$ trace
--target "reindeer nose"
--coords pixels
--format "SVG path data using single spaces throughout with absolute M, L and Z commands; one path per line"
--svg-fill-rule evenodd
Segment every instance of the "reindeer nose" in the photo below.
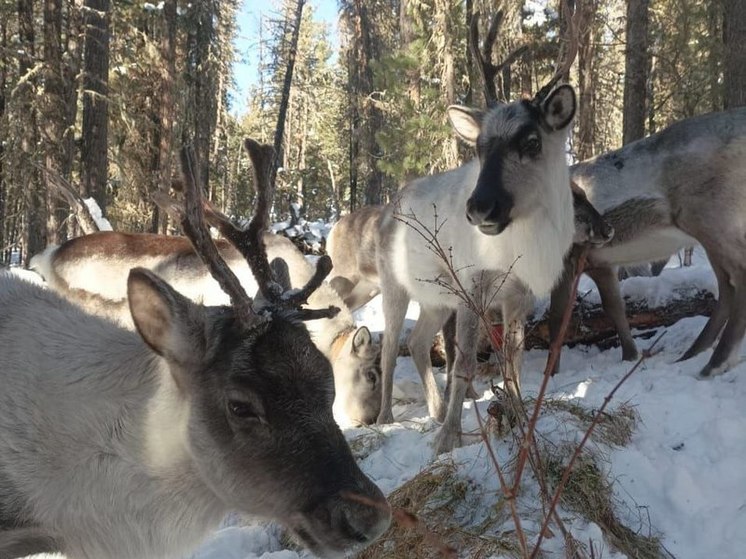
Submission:
M 472 225 L 477 226 L 483 223 L 492 210 L 492 205 L 483 200 L 478 200 L 473 196 L 468 199 L 466 207 L 466 215 L 468 222 Z
M 375 540 L 385 532 L 391 523 L 391 512 L 390 507 L 385 499 L 364 499 L 360 502 L 348 498 L 335 519 L 335 530 L 349 540 L 363 544 L 367 544 Z
M 604 240 L 607 242 L 613 239 L 615 232 L 613 226 L 607 224 L 607 227 L 604 229 L 603 234 Z
M 379 488 L 367 478 L 358 482 L 360 484 L 357 491 L 345 491 L 340 494 L 341 504 L 332 515 L 332 521 L 337 532 L 350 540 L 363 544 L 372 542 L 384 533 L 389 527 L 391 520 L 391 508 Z

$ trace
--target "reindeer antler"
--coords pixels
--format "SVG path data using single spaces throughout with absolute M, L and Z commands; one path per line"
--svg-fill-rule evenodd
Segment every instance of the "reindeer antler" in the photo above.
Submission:
M 244 146 L 252 162 L 258 195 L 253 217 L 248 229 L 244 230 L 236 226 L 229 218 L 201 196 L 201 189 L 196 187 L 195 168 L 190 150 L 185 149 L 186 157 L 182 155 L 182 165 L 185 177 L 185 207 L 166 195 L 153 196 L 156 203 L 170 214 L 178 216 L 187 235 L 221 287 L 231 298 L 232 303 L 238 308 L 243 309 L 245 300 L 249 300 L 249 310 L 255 315 L 249 298 L 235 276 L 222 259 L 209 236 L 205 221 L 218 229 L 246 260 L 258 284 L 262 298 L 268 302 L 272 308 L 293 310 L 297 318 L 304 320 L 333 317 L 339 312 L 339 308 L 331 306 L 325 309 L 301 309 L 311 295 L 321 284 L 332 268 L 331 259 L 325 255 L 318 260 L 315 273 L 305 286 L 293 291 L 284 281 L 278 282 L 269 263 L 263 236 L 268 227 L 270 203 L 272 196 L 271 167 L 274 156 L 274 148 L 246 138 Z M 193 212 L 198 218 L 187 219 Z M 208 241 L 212 247 L 202 248 Z
M 209 230 L 204 220 L 201 185 L 192 147 L 184 146 L 181 152 L 181 164 L 184 177 L 184 189 L 185 199 L 181 224 L 186 236 L 190 239 L 195 251 L 208 268 L 211 274 L 223 290 L 229 297 L 239 319 L 248 327 L 252 327 L 257 324 L 259 317 L 252 308 L 252 299 L 246 292 L 235 275 L 222 258 L 210 235 Z
M 473 14 L 470 24 L 469 47 L 473 57 L 476 61 L 483 81 L 485 102 L 489 106 L 499 102 L 495 83 L 495 78 L 502 69 L 512 64 L 528 50 L 528 46 L 523 45 L 513 50 L 502 62 L 495 64 L 491 63 L 492 51 L 499 29 L 504 17 L 504 12 L 500 9 L 493 17 L 488 30 L 487 36 L 480 52 L 479 45 L 479 11 Z
M 567 0 L 562 0 L 562 8 L 564 12 L 567 23 L 567 47 L 564 53 L 564 60 L 561 60 L 562 49 L 560 49 L 560 56 L 558 57 L 557 68 L 554 75 L 550 79 L 537 93 L 534 97 L 533 103 L 538 104 L 542 102 L 548 95 L 554 87 L 570 69 L 578 53 L 578 24 L 581 11 L 576 9 L 574 13 Z

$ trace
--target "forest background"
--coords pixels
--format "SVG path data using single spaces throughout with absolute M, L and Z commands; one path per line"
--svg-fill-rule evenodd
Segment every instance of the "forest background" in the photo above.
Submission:
M 82 232 L 70 194 L 95 200 L 116 231 L 174 232 L 173 225 L 152 201 L 152 193 L 178 186 L 177 152 L 185 141 L 195 145 L 209 198 L 228 215 L 249 216 L 254 195 L 248 163 L 240 147 L 245 135 L 276 145 L 278 153 L 274 217 L 286 217 L 295 206 L 295 216 L 330 221 L 362 205 L 384 203 L 409 179 L 452 168 L 472 156 L 470 149 L 457 142 L 444 113 L 450 103 L 483 106 L 482 87 L 468 51 L 467 33 L 472 14 L 481 12 L 482 37 L 498 6 L 506 13 L 494 54 L 500 60 L 521 44 L 530 47 L 522 57 L 498 76 L 498 93 L 506 100 L 535 92 L 553 72 L 567 24 L 558 0 L 281 0 L 243 5 L 237 0 L 164 0 L 158 3 L 124 0 L 0 0 L 0 264 L 22 263 L 50 243 L 57 243 Z M 579 55 L 567 78 L 580 96 L 571 142 L 571 154 L 577 161 L 608 151 L 690 116 L 746 104 L 746 3 L 741 0 L 565 0 L 579 15 Z M 238 27 L 250 13 L 256 31 L 247 42 Z M 245 72 L 249 62 L 252 78 L 237 91 L 236 68 Z M 338 20 L 329 26 L 329 12 Z

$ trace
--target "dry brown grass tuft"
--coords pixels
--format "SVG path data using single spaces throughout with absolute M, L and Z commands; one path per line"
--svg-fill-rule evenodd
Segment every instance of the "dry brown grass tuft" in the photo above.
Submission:
M 639 415 L 636 409 L 629 403 L 622 403 L 614 409 L 603 412 L 603 416 L 596 426 L 591 437 L 595 442 L 617 447 L 624 447 L 629 443 L 639 420 Z M 587 408 L 572 400 L 546 399 L 543 405 L 545 411 L 561 411 L 569 413 L 575 420 L 579 429 L 584 432 L 593 422 L 597 410 Z
M 483 491 L 458 476 L 456 466 L 451 463 L 439 463 L 431 466 L 393 492 L 388 498 L 394 512 L 394 521 L 390 529 L 374 544 L 359 555 L 359 559 L 434 559 L 463 557 L 483 559 L 499 554 L 505 557 L 520 557 L 519 546 L 513 533 L 494 535 L 495 529 L 510 517 L 499 505 L 494 508 L 490 517 L 475 526 L 469 522 Z
M 658 538 L 641 534 L 633 530 L 621 522 L 615 511 L 618 503 L 613 494 L 612 485 L 607 475 L 598 465 L 596 457 L 586 449 L 577 460 L 563 491 L 561 503 L 564 508 L 598 525 L 602 531 L 608 544 L 618 551 L 636 559 L 659 559 L 667 556 Z M 555 488 L 567 466 L 567 462 L 574 449 L 569 447 L 564 449 L 553 448 L 546 453 L 545 464 L 549 483 Z

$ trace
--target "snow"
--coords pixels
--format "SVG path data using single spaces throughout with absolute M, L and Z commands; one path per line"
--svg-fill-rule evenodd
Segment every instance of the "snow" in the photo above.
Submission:
M 113 231 L 112 227 L 109 221 L 104 217 L 100 207 L 94 198 L 85 198 L 84 201 L 93 219 L 100 231 Z
M 710 557 L 743 557 L 746 551 L 746 365 L 742 362 L 727 373 L 708 380 L 698 380 L 697 373 L 710 356 L 710 351 L 681 364 L 675 361 L 699 333 L 705 322 L 703 317 L 683 319 L 666 330 L 654 352 L 613 397 L 609 411 L 624 403 L 632 405 L 640 417 L 630 443 L 624 447 L 593 445 L 604 456 L 603 466 L 613 481 L 619 516 L 631 529 L 660 537 L 666 550 L 679 559 Z M 477 489 L 479 498 L 470 515 L 475 526 L 493 510 L 499 499 L 499 486 L 484 443 L 474 436 L 466 438 L 466 445 L 445 456 L 434 457 L 430 446 L 438 425 L 427 415 L 418 375 L 410 358 L 398 358 L 396 375 L 394 416 L 400 421 L 392 425 L 345 430 L 364 471 L 388 494 L 438 460 L 455 464 L 458 475 Z M 621 362 L 619 348 L 602 351 L 595 347 L 564 348 L 561 373 L 550 380 L 547 398 L 577 403 L 589 410 L 598 409 L 605 397 L 630 368 L 630 364 Z M 188 559 L 296 559 L 310 557 L 306 552 L 284 548 L 281 527 L 231 518 Z M 675 256 L 659 278 L 630 278 L 622 284 L 623 295 L 657 304 L 673 301 L 692 288 L 716 291 L 713 275 L 700 250 L 696 252 L 693 267 L 681 269 Z M 605 543 L 599 526 L 563 509 L 565 525 L 582 543 L 592 542 L 605 558 L 626 558 Z M 584 431 L 564 416 L 546 412 L 537 426 L 543 436 L 556 443 L 578 441 Z M 523 396 L 536 396 L 547 355 L 546 351 L 531 351 L 525 355 L 522 379 Z M 539 504 L 528 472 L 524 475 L 525 493 L 521 498 L 523 527 L 532 543 L 539 528 Z M 383 329 L 379 296 L 355 315 L 375 333 Z M 491 438 L 499 460 L 504 463 L 518 451 L 509 437 Z M 472 402 L 465 403 L 463 430 L 467 434 L 478 430 Z M 562 537 L 545 539 L 545 557 L 561 557 Z M 477 404 L 484 418 L 491 392 L 483 381 L 477 388 L 482 397 Z M 581 281 L 581 293 L 592 300 L 599 297 L 589 280 Z M 417 305 L 409 307 L 408 327 L 417 314 Z M 652 341 L 637 338 L 638 348 L 647 348 Z M 509 530 L 512 526 L 509 520 L 498 529 Z

